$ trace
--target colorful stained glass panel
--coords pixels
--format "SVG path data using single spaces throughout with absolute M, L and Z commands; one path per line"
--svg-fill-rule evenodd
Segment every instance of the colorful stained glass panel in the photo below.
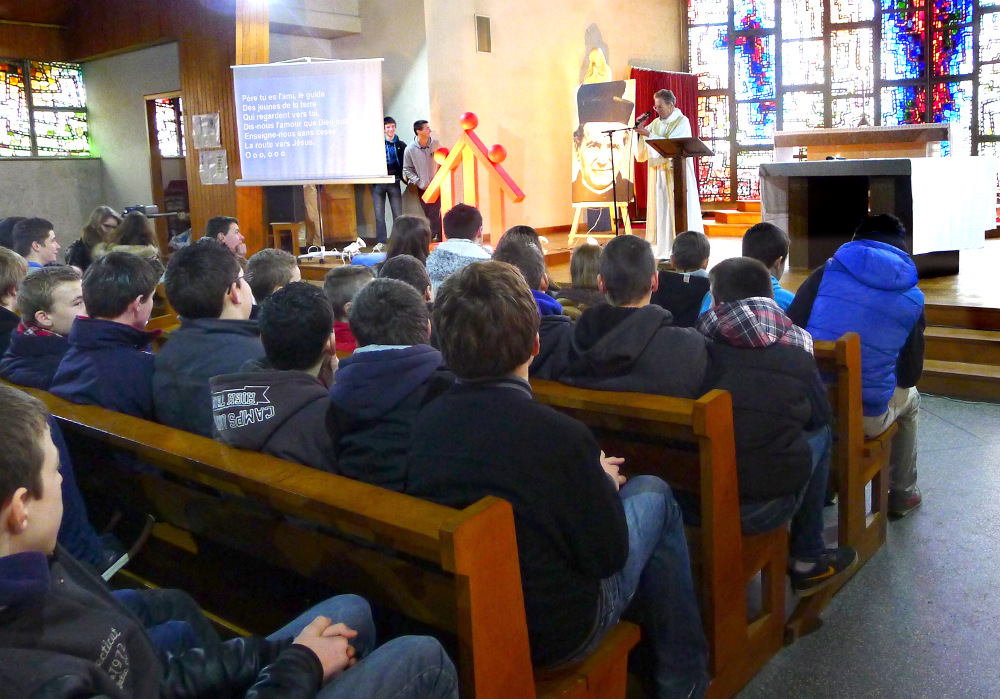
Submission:
M 904 12 L 913 11 L 924 6 L 924 0 L 882 0 L 881 5 L 883 12 L 888 12 L 893 11 Z
M 782 84 L 786 86 L 819 84 L 824 81 L 824 42 L 820 40 L 786 42 L 782 43 Z
M 1000 64 L 991 64 L 981 67 L 978 94 L 979 133 L 983 135 L 1000 136 Z
M 980 31 L 979 42 L 979 57 L 981 62 L 993 61 L 1000 60 L 1000 11 L 983 15 Z
M 874 98 L 870 96 L 864 97 L 858 96 L 843 98 L 832 99 L 832 114 L 831 125 L 835 128 L 857 128 L 863 120 L 870 125 L 874 125 L 875 119 Z
M 942 154 L 946 155 L 952 152 L 963 155 L 971 155 L 971 132 L 973 105 L 973 90 L 971 81 L 956 82 L 935 84 L 932 90 L 931 107 L 932 121 L 940 123 L 954 123 L 952 131 L 954 142 L 942 144 Z
M 689 35 L 690 72 L 698 75 L 699 90 L 727 89 L 729 85 L 729 57 L 727 39 L 727 28 L 723 26 L 709 26 L 707 27 L 690 27 Z
M 728 0 L 688 0 L 688 16 L 689 24 L 726 24 L 728 20 L 729 5 Z
M 90 154 L 86 116 L 86 112 L 75 112 L 61 111 L 55 112 L 36 110 L 33 114 L 38 156 L 82 156 Z
M 697 171 L 701 201 L 729 201 L 731 191 L 731 166 L 730 143 L 726 141 L 712 141 L 706 143 L 716 154 L 714 156 L 697 158 Z
M 0 156 L 31 156 L 30 123 L 21 67 L 17 62 L 0 62 L 0 89 L 2 93 L 0 97 Z
M 781 0 L 782 24 L 782 36 L 784 40 L 803 38 L 821 38 L 823 34 L 823 0 Z
M 922 123 L 926 107 L 926 89 L 922 87 L 900 86 L 881 90 L 882 126 L 891 126 L 905 124 Z
M 873 31 L 869 28 L 835 31 L 831 33 L 831 68 L 832 94 L 870 93 L 874 83 L 873 52 Z
M 774 99 L 775 92 L 774 36 L 747 36 L 737 36 L 735 40 L 736 64 L 736 100 L 759 99 Z
M 951 27 L 972 21 L 974 12 L 974 0 L 931 0 L 932 15 L 935 29 Z
M 924 47 L 926 24 L 924 11 L 899 14 L 883 14 L 882 27 L 881 58 L 881 72 L 883 78 L 889 80 L 923 78 L 926 73 L 926 59 Z
M 754 145 L 767 143 L 773 141 L 776 124 L 776 103 L 772 101 L 761 102 L 739 103 L 737 107 L 737 142 L 741 145 Z
M 775 0 L 734 0 L 733 18 L 735 30 L 760 29 L 771 29 L 775 27 Z
M 873 19 L 875 6 L 874 0 L 830 0 L 831 22 L 836 23 L 843 23 L 869 21 Z
M 81 67 L 76 64 L 30 62 L 31 78 L 32 102 L 35 108 L 85 108 L 86 98 Z
M 773 161 L 773 151 L 768 150 L 764 151 L 751 151 L 737 152 L 737 200 L 760 200 L 759 166 Z
M 951 31 L 935 31 L 933 36 L 932 53 L 932 62 L 935 76 L 944 76 L 966 74 L 973 72 L 973 59 L 974 55 L 972 27 L 967 25 Z
M 710 95 L 698 97 L 698 130 L 699 136 L 702 140 L 715 139 L 728 139 L 730 134 L 729 99 L 727 95 Z
M 782 131 L 800 131 L 812 128 L 822 127 L 824 123 L 824 95 L 820 92 L 792 92 L 783 94 L 782 103 Z

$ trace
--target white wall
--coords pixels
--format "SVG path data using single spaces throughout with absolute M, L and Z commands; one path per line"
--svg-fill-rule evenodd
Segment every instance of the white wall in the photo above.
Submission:
M 524 202 L 507 207 L 507 225 L 520 223 L 541 227 L 569 224 L 572 219 L 571 197 L 572 133 L 576 126 L 575 92 L 582 79 L 590 47 L 603 45 L 615 79 L 628 78 L 628 63 L 661 70 L 683 70 L 686 60 L 681 40 L 686 4 L 678 0 L 649 0 L 627 3 L 604 0 L 576 0 L 572 2 L 539 2 L 535 0 L 425 0 L 425 10 L 432 127 L 443 144 L 449 146 L 460 136 L 459 115 L 467 110 L 478 114 L 480 125 L 475 131 L 487 146 L 500 142 L 509 152 L 503 166 L 527 194 Z M 492 17 L 492 54 L 476 52 L 474 14 Z
M 94 158 L 76 159 L 46 159 L 11 159 L 0 162 L 0 218 L 11 216 L 42 217 L 52 222 L 64 254 L 68 245 L 77 239 L 92 210 L 102 204 L 102 167 L 100 161 Z
M 152 188 L 150 172 L 149 149 L 144 95 L 180 90 L 177 44 L 171 43 L 85 63 L 83 69 L 87 92 L 88 116 L 94 154 L 101 158 L 104 174 L 103 203 L 118 209 L 131 205 L 152 203 Z

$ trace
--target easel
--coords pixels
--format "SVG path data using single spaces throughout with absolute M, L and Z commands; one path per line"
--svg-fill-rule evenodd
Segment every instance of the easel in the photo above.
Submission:
M 581 234 L 577 233 L 583 210 L 593 208 L 608 209 L 614 220 L 616 203 L 612 202 L 573 202 L 575 211 L 568 242 L 569 247 L 573 247 L 576 238 L 585 239 L 589 237 L 597 239 L 610 239 L 616 237 L 614 232 L 595 234 L 588 232 Z M 628 203 L 618 202 L 617 207 L 623 221 L 626 234 L 631 235 L 632 231 L 628 210 Z

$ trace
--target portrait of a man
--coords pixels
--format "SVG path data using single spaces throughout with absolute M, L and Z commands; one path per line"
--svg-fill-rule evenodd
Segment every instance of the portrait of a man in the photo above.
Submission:
M 610 130 L 625 129 L 633 123 L 635 80 L 580 85 L 577 94 L 578 126 L 574 133 L 573 202 L 612 202 L 616 191 L 618 202 L 627 203 L 633 194 L 632 182 L 633 160 L 631 131 L 623 130 L 608 134 Z

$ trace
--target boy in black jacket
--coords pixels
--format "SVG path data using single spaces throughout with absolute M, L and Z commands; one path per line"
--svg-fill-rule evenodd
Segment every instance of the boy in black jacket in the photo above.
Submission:
M 16 297 L 17 289 L 26 276 L 28 268 L 27 263 L 22 257 L 13 251 L 0 247 L 0 356 L 6 351 L 9 345 L 11 333 L 15 330 L 21 320 L 16 312 Z
M 857 553 L 850 547 L 826 549 L 823 538 L 823 510 L 831 447 L 830 412 L 825 390 L 812 355 L 813 339 L 789 320 L 772 297 L 771 274 L 763 264 L 749 257 L 727 259 L 715 266 L 710 275 L 715 306 L 699 319 L 699 330 L 711 339 L 711 370 L 704 389 L 725 389 L 732 395 L 742 528 L 745 533 L 762 533 L 790 523 L 791 580 L 793 589 L 807 596 L 825 587 L 857 562 Z
M 313 609 L 341 613 L 353 628 L 311 611 L 266 639 L 250 637 L 229 641 L 211 649 L 190 651 L 160 659 L 138 619 L 113 597 L 104 583 L 55 545 L 62 514 L 57 452 L 50 437 L 44 404 L 13 388 L 0 387 L 0 444 L 0 584 L 0 679 L 5 697 L 106 697 L 110 699 L 156 699 L 162 696 L 184 696 L 193 699 L 239 696 L 254 699 L 357 699 L 376 696 L 457 697 L 454 668 L 435 640 L 403 637 L 375 650 L 370 610 L 364 600 L 351 596 L 335 598 Z M 371 656 L 357 660 L 371 649 Z
M 658 288 L 652 293 L 651 303 L 670 311 L 673 316 L 673 324 L 678 327 L 694 327 L 699 316 L 711 306 L 710 284 L 706 270 L 710 257 L 710 242 L 702 232 L 686 231 L 676 236 L 671 251 L 670 259 L 675 271 L 662 270 L 658 272 Z
M 518 270 L 502 262 L 474 262 L 449 276 L 439 289 L 433 314 L 445 360 L 459 378 L 451 389 L 421 411 L 414 429 L 405 492 L 453 507 L 465 507 L 488 495 L 503 497 L 513 506 L 531 653 L 536 666 L 547 667 L 576 662 L 590 654 L 629 606 L 640 618 L 654 655 L 653 680 L 657 697 L 702 697 L 707 687 L 707 649 L 692 584 L 690 566 L 680 513 L 666 483 L 644 475 L 625 484 L 618 471 L 623 459 L 605 457 L 586 426 L 533 400 L 527 369 L 538 350 L 538 306 Z
M 343 475 L 400 492 L 404 484 L 407 453 L 415 420 L 420 409 L 448 388 L 455 377 L 443 368 L 441 353 L 428 344 L 430 329 L 427 308 L 423 297 L 410 285 L 394 279 L 375 279 L 356 293 L 351 305 L 350 324 L 359 346 L 352 355 L 340 363 L 335 382 L 330 391 L 329 430 L 334 446 L 338 471 Z
M 260 307 L 259 322 L 261 338 L 267 357 L 267 362 L 252 361 L 243 367 L 243 372 L 218 376 L 211 379 L 215 438 L 227 445 L 261 452 L 329 472 L 336 472 L 333 447 L 325 425 L 328 402 L 327 390 L 337 365 L 333 332 L 333 310 L 321 288 L 304 282 L 294 282 L 271 293 Z

